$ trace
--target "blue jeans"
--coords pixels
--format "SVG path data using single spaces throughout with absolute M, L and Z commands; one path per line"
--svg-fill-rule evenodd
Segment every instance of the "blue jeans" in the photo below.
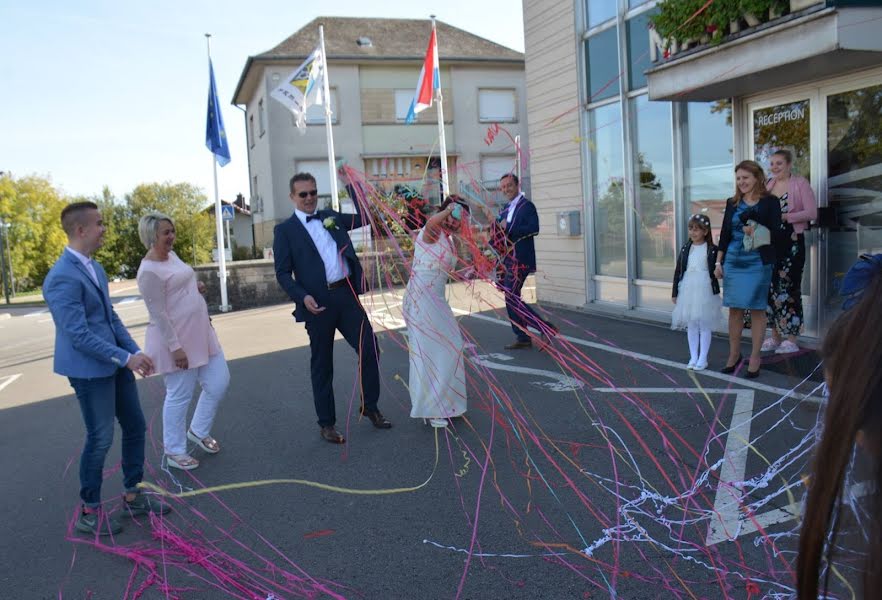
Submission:
M 123 368 L 110 377 L 88 379 L 68 378 L 79 402 L 86 430 L 86 438 L 80 461 L 80 497 L 86 507 L 93 508 L 100 506 L 101 489 L 105 459 L 113 441 L 114 429 L 114 416 L 119 421 L 122 431 L 122 467 L 126 492 L 136 492 L 138 483 L 142 482 L 145 453 L 145 438 L 146 424 L 139 401 L 134 375 L 130 370 Z

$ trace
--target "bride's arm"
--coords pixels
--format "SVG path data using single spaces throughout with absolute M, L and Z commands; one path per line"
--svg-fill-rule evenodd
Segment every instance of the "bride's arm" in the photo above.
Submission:
M 441 231 L 441 226 L 445 219 L 451 214 L 456 203 L 451 202 L 445 210 L 437 212 L 437 213 L 428 219 L 424 226 L 423 233 L 423 240 L 425 243 L 430 245 L 435 243 L 439 239 L 439 235 Z

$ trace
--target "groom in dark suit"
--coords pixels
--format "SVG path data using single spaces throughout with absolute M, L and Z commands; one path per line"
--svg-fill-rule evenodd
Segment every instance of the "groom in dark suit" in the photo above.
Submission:
M 518 177 L 513 172 L 500 177 L 500 188 L 508 202 L 496 218 L 495 229 L 499 237 L 503 239 L 507 248 L 503 255 L 503 273 L 499 285 L 504 293 L 506 307 L 513 331 L 516 337 L 515 341 L 507 345 L 506 349 L 530 349 L 533 345 L 527 327 L 537 330 L 545 340 L 558 333 L 557 326 L 539 316 L 534 309 L 522 300 L 521 294 L 524 283 L 528 275 L 536 271 L 536 261 L 534 238 L 539 232 L 539 221 L 535 205 L 520 192 Z
M 362 268 L 347 231 L 366 224 L 357 200 L 353 195 L 357 214 L 344 214 L 331 210 L 317 210 L 318 195 L 316 179 L 310 173 L 297 173 L 290 181 L 290 197 L 295 207 L 294 214 L 286 221 L 275 226 L 273 248 L 276 276 L 280 285 L 295 303 L 294 315 L 297 322 L 304 322 L 310 339 L 311 359 L 311 375 L 314 401 L 322 438 L 329 442 L 341 444 L 346 440 L 335 428 L 335 403 L 333 389 L 333 348 L 335 331 L 339 330 L 346 340 L 358 352 L 362 394 L 361 412 L 376 428 L 387 429 L 392 425 L 377 409 L 379 389 L 378 352 L 372 327 L 358 297 L 365 289 Z

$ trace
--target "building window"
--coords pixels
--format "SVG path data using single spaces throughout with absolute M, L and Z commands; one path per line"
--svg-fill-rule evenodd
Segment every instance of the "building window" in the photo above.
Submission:
M 705 214 L 710 218 L 714 239 L 718 241 L 727 199 L 734 191 L 733 156 L 732 106 L 729 99 L 706 103 L 688 103 L 685 110 L 686 116 L 683 129 L 684 149 L 684 189 L 687 214 Z
M 514 89 L 478 89 L 479 122 L 483 123 L 494 122 L 517 122 L 516 97 L 516 93 Z
M 651 9 L 627 21 L 627 34 L 629 62 L 629 90 L 639 89 L 646 86 L 646 78 L 644 72 L 651 67 L 649 35 L 650 31 L 650 18 L 660 11 L 657 9 Z
M 310 173 L 316 180 L 319 202 L 318 200 L 318 208 L 331 208 L 331 188 L 329 176 L 329 169 L 327 159 L 320 159 L 318 160 L 297 160 L 295 163 L 295 173 Z
M 589 29 L 594 27 L 615 17 L 618 3 L 617 0 L 586 0 L 586 9 Z
M 263 212 L 263 204 L 259 194 L 258 183 L 258 177 L 255 175 L 252 182 L 252 194 L 251 205 L 255 213 Z
M 394 90 L 395 114 L 395 118 L 397 122 L 404 122 L 408 114 L 411 103 L 414 97 L 414 90 Z
M 248 136 L 250 144 L 250 147 L 254 148 L 256 138 L 254 128 L 254 116 L 253 114 L 249 116 L 248 132 Z
M 634 166 L 637 185 L 637 194 L 635 198 L 635 209 L 637 221 L 637 278 L 656 281 L 668 281 L 674 269 L 676 236 L 673 185 L 673 154 L 671 104 L 667 102 L 652 102 L 644 95 L 631 100 L 635 134 Z
M 314 105 L 307 108 L 305 119 L 307 125 L 324 125 L 325 121 L 325 109 L 324 105 Z M 332 124 L 338 124 L 339 120 L 338 115 L 338 108 L 337 88 L 330 88 L 330 104 L 332 116 L 331 120 Z M 292 113 L 292 124 L 295 120 Z
M 619 104 L 615 103 L 591 110 L 590 117 L 589 147 L 592 164 L 592 194 L 594 205 L 594 221 L 596 252 L 596 272 L 601 275 L 619 276 L 625 277 L 627 273 L 626 258 L 626 235 L 624 193 L 624 180 L 621 113 Z
M 650 0 L 629 0 L 628 4 L 630 8 L 634 8 L 642 5 L 648 2 Z
M 263 99 L 260 99 L 258 105 L 258 109 L 259 129 L 261 138 L 265 132 L 265 121 L 264 106 Z
M 516 155 L 495 156 L 485 156 L 481 157 L 481 174 L 482 184 L 485 189 L 495 189 L 499 187 L 499 181 L 502 176 L 511 173 L 516 172 L 516 164 L 517 160 Z
M 594 102 L 617 95 L 620 89 L 620 77 L 618 63 L 618 53 L 617 28 L 613 27 L 591 37 L 585 42 L 588 89 L 588 103 Z

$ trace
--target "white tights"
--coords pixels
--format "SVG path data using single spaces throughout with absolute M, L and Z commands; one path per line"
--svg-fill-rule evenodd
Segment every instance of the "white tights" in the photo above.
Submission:
M 698 322 L 690 322 L 687 328 L 687 335 L 690 352 L 690 363 L 694 365 L 707 365 L 707 359 L 712 337 L 711 329 L 707 328 L 702 328 Z

